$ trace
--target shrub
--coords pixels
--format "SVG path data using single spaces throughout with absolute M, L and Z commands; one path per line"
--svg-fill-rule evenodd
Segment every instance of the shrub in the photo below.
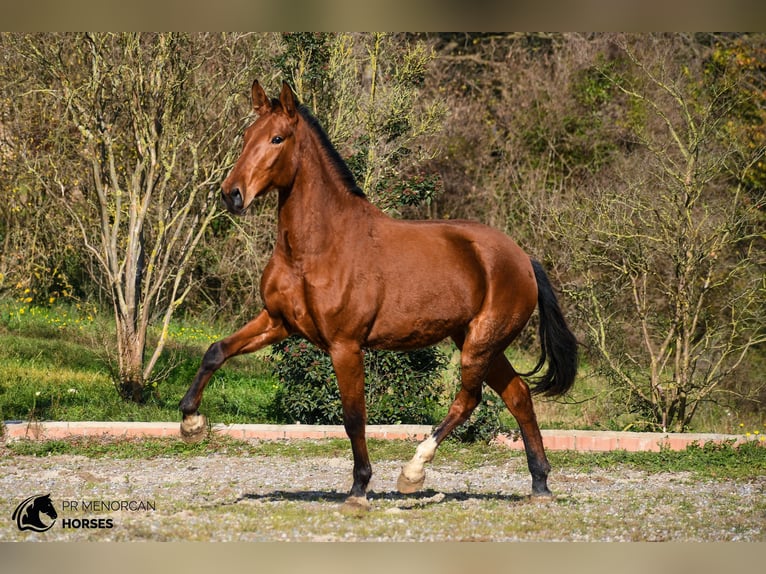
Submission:
M 467 421 L 453 430 L 447 438 L 451 440 L 464 443 L 472 443 L 479 442 L 488 444 L 500 433 L 506 433 L 510 431 L 502 422 L 501 415 L 505 410 L 505 405 L 500 398 L 485 391 L 484 397 Z
M 369 424 L 431 424 L 435 422 L 441 393 L 439 371 L 446 362 L 443 354 L 435 347 L 405 352 L 365 350 L 366 393 Z M 273 415 L 278 421 L 311 424 L 342 424 L 342 410 L 337 382 L 329 355 L 307 342 L 296 338 L 289 338 L 271 347 L 271 359 L 280 384 L 273 403 Z

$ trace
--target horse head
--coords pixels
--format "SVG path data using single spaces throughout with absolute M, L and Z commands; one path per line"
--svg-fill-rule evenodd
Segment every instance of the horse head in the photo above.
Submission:
M 291 187 L 297 170 L 296 140 L 295 135 L 299 117 L 295 96 L 287 83 L 283 83 L 279 99 L 269 99 L 256 79 L 251 87 L 253 111 L 259 116 L 245 131 L 243 149 L 236 163 L 222 185 L 223 198 L 230 212 L 241 215 L 255 198 L 271 189 L 282 189 Z
M 35 510 L 38 514 L 45 514 L 50 518 L 55 520 L 58 516 L 56 511 L 52 503 L 50 493 L 36 498 L 31 509 L 31 510 Z

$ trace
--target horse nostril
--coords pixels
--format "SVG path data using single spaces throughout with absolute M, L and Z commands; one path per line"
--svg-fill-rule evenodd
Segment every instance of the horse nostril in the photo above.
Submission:
M 233 206 L 237 209 L 241 209 L 243 205 L 243 201 L 240 189 L 236 187 L 231 190 L 230 194 L 230 198 Z

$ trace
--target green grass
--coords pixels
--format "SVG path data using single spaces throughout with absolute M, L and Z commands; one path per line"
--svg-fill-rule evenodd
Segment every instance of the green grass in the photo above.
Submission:
M 693 444 L 681 451 L 664 449 L 659 452 L 629 452 L 621 450 L 599 453 L 580 453 L 569 451 L 548 451 L 548 458 L 554 467 L 559 466 L 574 467 L 584 471 L 590 471 L 597 468 L 610 468 L 620 466 L 625 466 L 649 472 L 690 472 L 700 477 L 713 478 L 749 479 L 766 475 L 766 445 L 755 441 L 750 441 L 735 447 L 729 443 L 707 443 L 702 446 Z
M 6 300 L 0 304 L 0 420 L 96 420 L 133 421 L 180 420 L 177 404 L 188 388 L 210 341 L 222 337 L 216 330 L 205 325 L 179 321 L 171 325 L 169 342 L 156 370 L 157 376 L 145 405 L 122 401 L 116 392 L 105 350 L 115 336 L 113 322 L 92 310 L 73 306 L 35 307 Z M 270 423 L 269 407 L 276 390 L 276 381 L 262 355 L 234 359 L 218 372 L 209 385 L 203 400 L 205 412 L 213 421 L 225 423 Z

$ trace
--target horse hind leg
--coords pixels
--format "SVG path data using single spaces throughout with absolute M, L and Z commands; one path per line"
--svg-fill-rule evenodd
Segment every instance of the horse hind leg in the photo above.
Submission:
M 431 462 L 439 445 L 450 433 L 455 428 L 467 420 L 481 400 L 481 385 L 476 389 L 468 390 L 464 387 L 459 391 L 451 406 L 447 415 L 428 438 L 419 444 L 413 457 L 408 463 L 404 465 L 397 481 L 397 490 L 403 494 L 413 493 L 421 489 L 425 480 L 425 464 Z
M 529 387 L 520 377 L 513 368 L 507 358 L 501 354 L 492 363 L 488 373 L 487 384 L 500 395 L 510 412 L 518 422 L 525 448 L 528 466 L 532 479 L 532 488 L 533 496 L 540 496 L 549 497 L 553 495 L 546 484 L 550 468 L 544 449 L 542 438 L 534 411 Z
M 409 494 L 421 489 L 425 480 L 425 464 L 431 462 L 440 443 L 458 426 L 467 420 L 481 400 L 482 392 L 482 384 L 487 372 L 488 359 L 481 354 L 474 354 L 456 338 L 458 348 L 462 348 L 461 361 L 461 388 L 450 407 L 447 415 L 428 438 L 419 445 L 413 458 L 403 467 L 397 482 L 397 488 L 400 493 Z

